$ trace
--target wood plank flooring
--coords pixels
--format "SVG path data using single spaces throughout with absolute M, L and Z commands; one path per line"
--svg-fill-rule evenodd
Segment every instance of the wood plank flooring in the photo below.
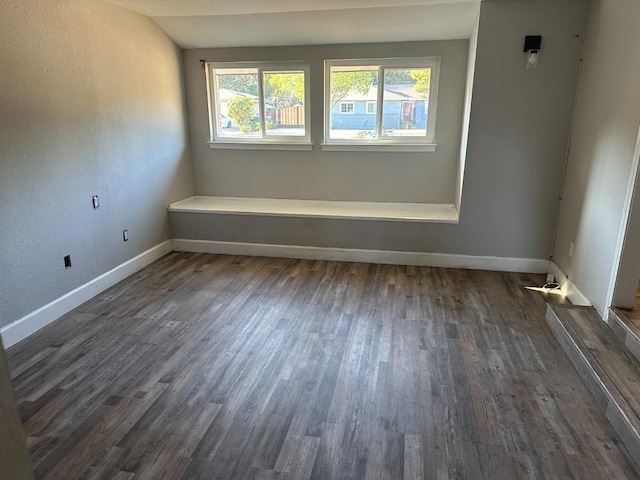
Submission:
M 610 422 L 629 454 L 636 464 L 636 471 L 640 472 L 640 426 L 640 363 L 628 349 L 619 340 L 614 332 L 602 319 L 593 307 L 566 305 L 550 305 L 547 312 L 546 319 L 568 356 L 601 409 Z
M 172 253 L 98 296 L 7 352 L 37 478 L 172 479 L 492 479 L 538 478 L 613 479 L 636 478 L 619 441 L 545 323 L 544 297 L 522 286 L 543 284 L 542 276 L 433 268 L 180 253 Z

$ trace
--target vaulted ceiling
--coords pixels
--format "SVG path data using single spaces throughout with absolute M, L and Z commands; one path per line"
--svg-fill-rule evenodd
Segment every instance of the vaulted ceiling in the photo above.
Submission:
M 253 46 L 305 45 L 322 44 L 388 42 L 423 40 L 440 40 L 469 38 L 479 11 L 480 0 L 179 0 L 108 0 L 113 3 L 150 16 L 181 48 Z

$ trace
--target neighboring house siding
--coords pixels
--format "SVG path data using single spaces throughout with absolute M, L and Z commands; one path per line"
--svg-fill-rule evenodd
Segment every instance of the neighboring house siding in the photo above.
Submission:
M 404 101 L 390 101 L 384 103 L 383 129 L 400 129 L 404 120 L 402 112 Z M 410 117 L 414 128 L 426 128 L 427 122 L 427 106 L 425 101 L 418 101 L 416 102 L 406 102 L 413 104 L 413 111 Z
M 331 128 L 337 130 L 375 130 L 375 114 L 366 114 L 366 107 L 367 101 L 355 101 L 354 113 L 350 114 L 340 114 L 340 103 L 338 103 L 331 109 Z M 402 118 L 402 101 L 396 100 L 384 101 L 384 112 L 382 125 L 383 129 L 400 129 Z M 427 124 L 427 109 L 426 102 L 422 101 L 417 101 L 414 106 L 413 119 L 415 122 L 415 128 L 425 128 Z
M 341 102 L 338 102 L 333 108 L 331 112 L 331 129 L 358 130 L 375 130 L 375 114 L 366 114 L 366 101 L 354 101 L 354 113 L 344 114 L 340 114 L 340 106 Z

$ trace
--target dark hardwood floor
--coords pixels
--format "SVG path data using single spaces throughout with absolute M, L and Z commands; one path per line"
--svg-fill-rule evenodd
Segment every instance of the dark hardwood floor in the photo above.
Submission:
M 636 478 L 615 435 L 545 323 L 544 296 L 522 286 L 543 284 L 542 276 L 434 268 L 178 253 L 172 253 L 98 296 L 8 351 L 14 384 L 37 478 L 260 479 L 501 479 L 534 478 L 615 479 Z

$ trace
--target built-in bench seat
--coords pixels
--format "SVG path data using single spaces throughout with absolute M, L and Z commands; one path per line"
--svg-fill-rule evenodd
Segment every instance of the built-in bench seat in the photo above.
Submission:
M 447 253 L 446 239 L 451 230 L 457 228 L 458 214 L 455 205 L 436 204 L 364 202 L 196 196 L 169 205 L 169 220 L 172 236 L 172 249 L 176 251 L 232 255 L 259 256 L 318 260 L 475 269 L 535 273 L 547 272 L 549 264 L 547 259 L 502 257 Z M 440 247 L 431 251 L 434 243 Z
M 458 223 L 458 212 L 453 204 L 401 203 L 311 200 L 234 197 L 209 196 L 195 196 L 174 203 L 169 206 L 169 212 L 200 213 L 294 217 L 303 217 L 372 220 L 399 221 L 407 222 Z

